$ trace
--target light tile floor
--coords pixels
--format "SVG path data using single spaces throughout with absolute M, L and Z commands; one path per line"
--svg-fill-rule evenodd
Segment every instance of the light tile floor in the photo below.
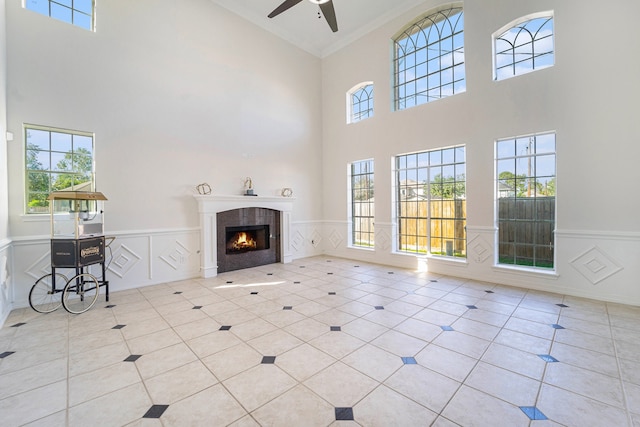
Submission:
M 640 308 L 325 257 L 317 257 L 222 274 L 213 279 L 195 279 L 112 293 L 108 305 L 103 296 L 91 310 L 79 315 L 69 315 L 62 309 L 46 315 L 22 308 L 11 313 L 0 333 L 0 425 L 5 426 L 354 426 L 640 426 Z

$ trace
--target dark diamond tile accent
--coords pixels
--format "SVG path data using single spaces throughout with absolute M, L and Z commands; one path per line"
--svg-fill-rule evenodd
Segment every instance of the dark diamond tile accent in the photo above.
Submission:
M 2 353 L 0 353 L 0 359 L 2 359 L 11 355 L 15 353 L 14 351 L 6 351 Z
M 105 306 L 105 308 L 112 308 L 116 306 L 115 304 L 112 304 Z
M 336 292 L 328 292 L 328 295 L 336 295 Z
M 389 274 L 393 274 L 395 273 L 391 271 L 389 272 L 387 273 Z
M 264 364 L 274 364 L 276 357 L 277 356 L 263 356 L 261 363 Z
M 454 331 L 454 329 L 450 326 L 440 326 L 443 331 Z
M 204 306 L 193 306 L 192 310 L 193 309 L 200 309 Z
M 415 358 L 413 357 L 403 357 L 401 358 L 404 364 L 417 364 L 417 362 Z
M 301 266 L 298 268 L 305 268 L 305 266 Z
M 355 268 L 359 268 L 361 266 L 357 265 L 354 265 Z
M 479 309 L 474 305 L 467 305 L 466 307 L 469 309 Z
M 119 324 L 111 328 L 114 329 L 121 329 L 125 327 L 127 325 Z
M 349 420 L 354 420 L 353 409 L 350 407 L 336 407 L 335 410 L 335 415 L 336 421 Z
M 122 361 L 126 362 L 134 362 L 142 356 L 143 355 L 133 355 L 133 354 L 127 357 L 127 358 Z
M 249 294 L 254 295 L 258 295 L 258 292 L 252 292 Z
M 326 262 L 333 262 L 330 260 L 326 260 Z
M 226 284 L 231 284 L 234 282 L 232 281 L 226 281 Z
M 548 363 L 552 363 L 557 362 L 559 361 L 552 356 L 547 354 L 539 354 L 538 357 L 539 357 L 543 360 Z
M 375 306 L 375 309 L 378 310 L 384 310 L 384 307 L 382 306 Z
M 274 274 L 272 273 L 267 273 L 268 276 L 272 276 Z
M 561 304 L 555 304 L 558 306 L 562 308 L 566 308 L 570 306 L 564 304 L 560 303 Z
M 177 295 L 182 294 L 182 292 L 181 291 L 177 291 L 173 293 Z
M 548 419 L 537 407 L 533 406 L 521 406 L 520 409 L 532 420 L 546 420 Z
M 143 418 L 156 418 L 154 419 L 160 418 L 169 406 L 170 405 L 152 405 L 149 409 L 143 416 Z
M 430 279 L 430 282 L 434 282 L 434 283 L 439 281 L 435 279 Z
M 292 306 L 285 306 L 284 305 L 283 310 L 292 310 Z
M 11 326 L 12 327 L 19 327 L 24 325 L 27 323 L 21 322 L 19 323 L 17 323 Z
M 331 272 L 328 272 L 327 275 L 332 275 L 335 273 Z
M 485 290 L 485 292 L 489 294 L 493 294 L 495 292 L 490 290 Z
M 330 331 L 341 331 L 341 327 L 339 326 L 330 326 Z
M 551 324 L 551 327 L 555 329 L 565 329 L 564 327 L 558 324 Z
M 224 325 L 219 328 L 220 331 L 227 331 L 231 329 L 231 326 L 227 325 Z

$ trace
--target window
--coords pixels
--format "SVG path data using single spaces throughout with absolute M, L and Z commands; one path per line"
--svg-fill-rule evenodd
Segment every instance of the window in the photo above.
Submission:
M 94 163 L 93 165 L 94 142 L 93 133 L 79 132 L 29 125 L 25 125 L 26 213 L 48 213 L 49 202 L 47 198 L 50 192 L 63 190 L 94 191 Z
M 464 146 L 448 148 L 397 156 L 395 160 L 396 192 L 396 217 L 398 225 L 398 251 L 410 253 L 436 255 L 452 257 L 466 257 L 466 163 Z
M 553 16 L 546 14 L 544 16 L 536 17 L 517 24 L 494 37 L 494 50 L 495 80 L 501 80 L 533 71 L 552 66 L 554 62 Z
M 496 160 L 497 204 L 496 211 L 498 230 L 498 263 L 549 269 L 554 267 L 554 237 L 556 202 L 556 149 L 555 134 L 548 133 L 501 140 L 496 143 Z
M 375 243 L 374 228 L 374 164 L 373 160 L 362 160 L 364 161 L 353 162 L 350 166 L 351 208 L 351 245 L 358 247 L 362 247 L 373 248 Z
M 25 0 L 25 8 L 80 27 L 92 31 L 94 30 L 94 0 Z
M 347 123 L 354 123 L 373 116 L 373 82 L 368 82 L 356 86 L 347 93 L 348 116 Z
M 394 88 L 395 110 L 401 110 L 462 92 L 466 89 L 464 64 L 463 11 L 461 7 L 452 7 L 431 14 L 418 20 L 394 38 Z

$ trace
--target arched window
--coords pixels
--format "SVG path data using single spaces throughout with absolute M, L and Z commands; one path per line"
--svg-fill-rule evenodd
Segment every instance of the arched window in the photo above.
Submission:
M 527 16 L 512 23 L 497 32 L 494 36 L 494 80 L 501 80 L 544 68 L 554 65 L 554 42 L 553 15 L 549 12 Z
M 394 90 L 395 110 L 401 110 L 465 91 L 464 44 L 463 30 L 464 26 L 463 8 L 457 4 L 430 13 L 411 24 L 398 34 L 394 39 Z
M 347 123 L 354 123 L 373 116 L 374 109 L 373 90 L 373 82 L 364 82 L 353 87 L 347 94 L 347 110 L 348 112 Z

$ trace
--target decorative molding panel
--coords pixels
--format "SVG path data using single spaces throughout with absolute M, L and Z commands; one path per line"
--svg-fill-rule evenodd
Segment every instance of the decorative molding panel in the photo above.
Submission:
M 375 248 L 384 251 L 391 251 L 392 247 L 391 243 L 392 241 L 390 233 L 383 229 L 379 229 L 374 232 L 376 233 L 375 238 Z
M 338 230 L 334 229 L 335 230 L 332 230 L 329 236 L 329 242 L 333 245 L 333 249 L 337 249 L 342 243 L 344 241 L 344 237 L 342 235 Z
M 598 247 L 594 246 L 574 259 L 570 261 L 570 265 L 575 269 L 594 285 L 624 269 L 615 260 Z
M 293 238 L 291 240 L 291 245 L 295 251 L 300 252 L 303 250 L 305 239 L 301 232 L 299 231 L 295 231 Z
M 142 256 L 138 255 L 131 249 L 122 243 L 113 253 L 113 257 L 108 269 L 109 271 L 122 278 L 137 264 L 142 260 Z
M 310 236 L 310 238 L 311 244 L 315 247 L 313 248 L 317 248 L 319 247 L 322 240 L 322 235 L 315 227 Z
M 161 259 L 171 267 L 175 270 L 183 269 L 188 264 L 188 260 L 191 254 L 187 247 L 177 240 L 174 240 L 175 245 L 169 247 L 158 257 Z
M 478 235 L 475 235 L 467 242 L 468 258 L 473 259 L 477 263 L 481 264 L 492 257 L 492 246 L 482 237 Z
M 29 276 L 34 279 L 34 282 L 42 276 L 51 272 L 51 261 L 50 250 L 48 250 L 34 262 L 29 266 L 25 269 L 25 273 Z

